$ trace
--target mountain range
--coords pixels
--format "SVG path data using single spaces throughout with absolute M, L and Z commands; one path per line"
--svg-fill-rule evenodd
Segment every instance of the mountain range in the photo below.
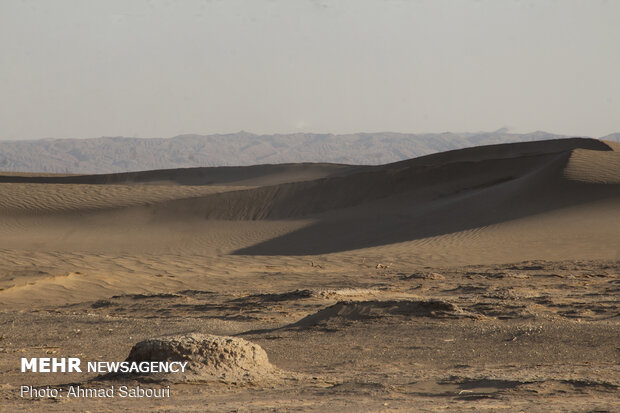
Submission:
M 540 131 L 524 134 L 511 133 L 504 128 L 493 132 L 405 134 L 388 132 L 344 134 L 321 134 L 307 133 L 259 135 L 242 131 L 231 134 L 198 135 L 190 134 L 167 138 L 148 138 L 106 137 L 87 139 L 52 139 L 9 141 L 0 141 L 0 171 L 91 174 L 126 172 L 148 170 L 216 166 L 244 166 L 248 165 L 313 162 L 365 165 L 379 165 L 445 151 L 475 146 L 566 138 L 570 137 Z M 620 141 L 620 132 L 600 138 L 604 140 Z

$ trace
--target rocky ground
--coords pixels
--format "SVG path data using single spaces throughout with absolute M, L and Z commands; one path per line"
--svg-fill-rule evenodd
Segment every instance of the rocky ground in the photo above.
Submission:
M 314 287 L 282 290 L 274 282 L 272 291 L 258 290 L 237 291 L 183 290 L 168 293 L 120 295 L 105 299 L 27 310 L 3 309 L 0 317 L 1 333 L 2 411 L 106 411 L 122 409 L 137 411 L 441 411 L 445 410 L 500 411 L 618 411 L 620 378 L 620 313 L 618 301 L 620 265 L 617 261 L 530 261 L 503 265 L 398 269 L 381 268 L 360 278 L 343 280 L 322 288 L 309 280 Z M 272 365 L 284 374 L 273 375 L 261 364 L 245 366 L 252 379 L 209 376 L 202 381 L 175 382 L 161 377 L 99 377 L 95 374 L 24 374 L 19 371 L 20 357 L 79 357 L 85 360 L 124 361 L 134 344 L 148 338 L 198 333 L 238 337 L 263 347 Z M 113 387 L 171 388 L 169 398 L 20 398 L 20 383 L 42 388 L 49 386 L 66 391 L 70 385 L 91 388 Z

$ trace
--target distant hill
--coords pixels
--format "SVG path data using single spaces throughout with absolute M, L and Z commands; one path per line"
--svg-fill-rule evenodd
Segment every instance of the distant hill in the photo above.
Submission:
M 539 131 L 526 134 L 514 134 L 502 129 L 494 132 L 422 134 L 380 133 L 362 133 L 338 135 L 305 133 L 281 135 L 258 135 L 246 132 L 212 135 L 183 135 L 166 139 L 157 138 L 147 139 L 116 137 L 106 137 L 91 139 L 48 139 L 25 141 L 0 141 L 0 171 L 92 174 L 212 166 L 242 166 L 246 165 L 315 162 L 366 165 L 380 165 L 438 152 L 475 146 L 505 143 L 567 138 L 568 137 Z M 620 133 L 601 138 L 620 142 Z

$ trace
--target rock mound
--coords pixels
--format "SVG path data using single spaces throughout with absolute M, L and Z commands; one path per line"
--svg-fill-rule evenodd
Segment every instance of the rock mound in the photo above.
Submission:
M 457 306 L 451 303 L 439 300 L 389 300 L 383 301 L 374 300 L 370 301 L 341 301 L 316 313 L 306 317 L 291 326 L 294 327 L 301 327 L 310 326 L 333 320 L 364 320 L 387 317 L 421 317 L 444 318 L 452 318 L 471 317 L 472 315 L 464 311 Z
M 193 333 L 186 335 L 170 336 L 145 340 L 134 345 L 126 361 L 130 362 L 157 361 L 172 361 L 187 362 L 187 366 L 183 373 L 156 373 L 143 377 L 149 379 L 176 382 L 199 382 L 218 381 L 230 383 L 253 382 L 273 378 L 281 372 L 269 362 L 266 352 L 258 345 L 240 338 Z

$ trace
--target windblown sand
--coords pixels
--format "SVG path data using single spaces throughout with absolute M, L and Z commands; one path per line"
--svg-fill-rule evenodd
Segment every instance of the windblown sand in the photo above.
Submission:
M 5 174 L 0 177 L 0 334 L 1 410 L 66 411 L 102 410 L 163 411 L 299 410 L 304 411 L 464 411 L 620 411 L 620 318 L 620 154 L 618 145 L 586 138 L 472 148 L 432 155 L 383 166 L 359 166 L 308 164 L 238 168 L 209 168 L 91 176 L 65 175 Z M 228 380 L 224 370 L 210 370 L 209 357 L 194 360 L 202 380 L 172 380 L 171 398 L 154 400 L 20 399 L 19 385 L 98 386 L 107 381 L 93 374 L 23 374 L 18 371 L 21 356 L 80 357 L 86 360 L 125 360 L 135 343 L 167 337 L 236 337 L 265 351 L 229 368 Z M 200 354 L 199 345 L 187 354 Z

